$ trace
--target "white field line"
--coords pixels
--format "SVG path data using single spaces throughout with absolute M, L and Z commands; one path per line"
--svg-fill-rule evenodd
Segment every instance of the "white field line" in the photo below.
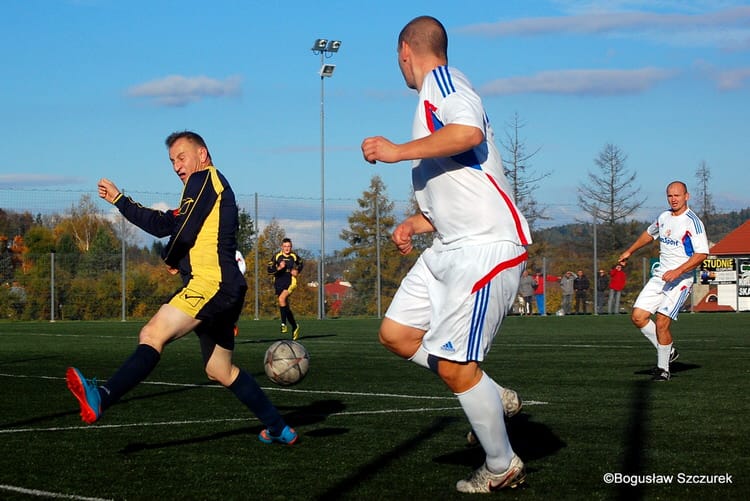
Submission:
M 112 501 L 107 498 L 89 497 L 45 491 L 34 489 L 29 489 L 10 485 L 0 484 L 0 491 L 3 491 L 17 493 L 34 497 L 50 498 L 59 499 L 69 499 L 81 501 Z
M 99 425 L 38 428 L 16 428 L 0 429 L 0 434 L 80 430 L 91 430 L 115 428 L 185 425 L 204 424 L 227 422 L 243 422 L 256 420 L 255 418 L 246 416 L 239 418 L 232 418 L 170 421 L 162 422 L 148 422 L 114 425 Z M 455 401 L 455 397 L 447 396 L 436 396 L 357 392 L 351 392 L 332 390 L 311 390 L 271 387 L 263 387 L 264 391 L 274 391 L 307 394 L 365 397 L 397 398 L 415 400 L 430 400 Z M 429 412 L 453 410 L 461 410 L 460 406 L 453 406 L 449 407 L 430 407 L 382 409 L 331 413 L 326 417 L 408 413 Z M 165 386 L 208 388 L 223 388 L 219 385 L 180 384 L 176 383 L 144 381 L 142 384 Z M 60 377 L 17 375 L 4 373 L 0 373 L 0 377 L 17 378 L 31 378 L 51 380 L 60 380 L 65 379 Z M 547 405 L 549 402 L 530 400 L 524 400 L 524 405 Z
M 64 427 L 0 429 L 0 434 L 27 433 L 86 430 L 91 431 L 109 429 L 136 428 L 183 425 L 209 424 L 233 422 L 240 422 L 257 421 L 257 418 L 251 417 L 191 420 L 183 420 L 152 422 L 146 422 L 111 425 L 81 425 Z M 326 417 L 355 416 L 389 414 L 420 413 L 429 413 L 439 411 L 452 411 L 461 410 L 460 405 L 450 407 L 431 407 L 369 410 L 361 411 L 349 411 L 326 414 Z M 524 401 L 524 405 L 545 405 L 549 402 L 533 401 Z

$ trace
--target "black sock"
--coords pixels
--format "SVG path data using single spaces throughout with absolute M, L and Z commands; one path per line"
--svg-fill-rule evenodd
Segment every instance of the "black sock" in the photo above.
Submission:
M 286 324 L 286 306 L 281 306 L 279 307 L 281 323 L 284 324 Z
M 269 430 L 272 435 L 276 436 L 280 435 L 285 426 L 284 420 L 252 376 L 240 368 L 240 373 L 235 380 L 228 388 L 238 399 L 250 409 Z
M 291 325 L 293 330 L 296 329 L 297 325 L 293 314 L 289 306 L 287 304 L 286 309 L 286 316 L 288 320 L 290 325 Z
M 150 346 L 145 344 L 139 344 L 133 354 L 126 360 L 109 380 L 105 384 L 100 387 L 101 401 L 102 409 L 104 410 L 113 404 L 134 387 L 146 378 L 156 366 L 160 359 L 160 354 L 157 350 Z

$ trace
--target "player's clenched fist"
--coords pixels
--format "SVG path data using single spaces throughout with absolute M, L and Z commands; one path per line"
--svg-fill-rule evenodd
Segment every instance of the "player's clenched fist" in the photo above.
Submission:
M 98 195 L 102 198 L 111 203 L 113 202 L 116 197 L 121 193 L 115 184 L 106 178 L 102 178 L 98 183 Z
M 401 160 L 398 156 L 398 146 L 382 136 L 373 136 L 365 139 L 362 143 L 361 148 L 363 153 L 364 159 L 368 162 L 373 164 L 377 161 L 388 163 L 394 163 Z

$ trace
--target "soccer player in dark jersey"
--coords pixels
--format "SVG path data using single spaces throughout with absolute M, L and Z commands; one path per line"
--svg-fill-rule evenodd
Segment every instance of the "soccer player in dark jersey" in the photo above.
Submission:
M 171 211 L 160 211 L 144 207 L 123 195 L 112 181 L 102 178 L 98 184 L 98 195 L 116 206 L 125 218 L 140 228 L 157 237 L 170 237 L 162 253 L 169 274 L 180 274 L 184 287 L 176 292 L 140 330 L 138 347 L 106 383 L 97 387 L 95 380 L 86 380 L 78 368 L 70 367 L 66 373 L 67 385 L 79 402 L 83 421 L 90 424 L 100 419 L 102 413 L 148 376 L 158 363 L 162 352 L 167 345 L 193 331 L 198 335 L 205 369 L 208 378 L 226 387 L 259 418 L 265 427 L 258 436 L 261 442 L 291 444 L 298 440 L 295 430 L 288 426 L 253 377 L 232 363 L 234 344 L 234 327 L 243 306 L 247 285 L 236 261 L 238 218 L 238 210 L 234 194 L 227 180 L 212 164 L 210 153 L 203 138 L 194 132 L 184 131 L 171 134 L 166 140 L 170 160 L 177 175 L 184 184 L 180 207 Z
M 288 332 L 287 322 L 292 328 L 293 336 L 293 340 L 297 340 L 299 336 L 299 332 L 300 328 L 294 317 L 289 304 L 289 297 L 297 285 L 297 276 L 302 270 L 304 265 L 303 261 L 297 254 L 292 251 L 292 240 L 285 237 L 282 241 L 281 250 L 275 254 L 268 263 L 267 268 L 268 273 L 274 276 L 274 281 L 275 293 L 278 297 L 282 333 Z

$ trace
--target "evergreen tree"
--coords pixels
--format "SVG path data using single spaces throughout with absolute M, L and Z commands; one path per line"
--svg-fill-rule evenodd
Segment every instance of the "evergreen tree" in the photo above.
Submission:
M 253 248 L 255 241 L 256 231 L 254 227 L 254 222 L 249 213 L 244 209 L 239 209 L 239 225 L 237 237 L 238 250 L 245 255 L 249 253 Z
M 376 175 L 371 178 L 369 189 L 358 199 L 359 210 L 355 210 L 348 218 L 349 227 L 341 231 L 340 238 L 350 245 L 341 251 L 341 256 L 353 258 L 346 278 L 352 285 L 352 298 L 345 303 L 342 309 L 346 314 L 363 315 L 377 315 L 386 309 L 404 274 L 408 264 L 391 242 L 390 236 L 397 222 L 393 214 L 394 203 L 387 198 L 385 185 L 380 177 Z

